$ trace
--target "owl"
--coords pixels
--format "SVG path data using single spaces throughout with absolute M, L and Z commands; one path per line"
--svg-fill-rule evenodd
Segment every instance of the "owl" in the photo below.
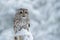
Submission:
M 24 29 L 29 30 L 30 24 L 29 16 L 28 9 L 23 8 L 19 8 L 21 9 L 18 9 L 15 15 L 14 22 L 14 29 L 15 33 L 21 30 L 22 29 Z

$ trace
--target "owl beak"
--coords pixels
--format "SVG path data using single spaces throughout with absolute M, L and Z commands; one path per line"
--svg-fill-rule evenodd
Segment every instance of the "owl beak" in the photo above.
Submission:
M 25 17 L 24 15 L 23 17 Z

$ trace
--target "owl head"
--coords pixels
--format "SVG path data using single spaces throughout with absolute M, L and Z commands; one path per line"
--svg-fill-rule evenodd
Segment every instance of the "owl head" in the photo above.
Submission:
M 21 17 L 27 17 L 28 15 L 28 9 L 23 8 L 19 8 L 21 9 L 18 9 L 18 13 L 20 16 Z

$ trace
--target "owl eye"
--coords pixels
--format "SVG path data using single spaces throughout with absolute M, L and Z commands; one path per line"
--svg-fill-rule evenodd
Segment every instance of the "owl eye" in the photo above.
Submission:
M 24 12 L 20 11 L 20 15 L 21 14 Z
M 25 13 L 27 13 L 26 11 Z
M 24 12 L 27 14 L 29 12 Z

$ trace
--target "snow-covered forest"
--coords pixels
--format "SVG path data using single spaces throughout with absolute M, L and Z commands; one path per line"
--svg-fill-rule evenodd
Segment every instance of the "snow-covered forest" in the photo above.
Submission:
M 30 21 L 31 27 L 30 25 L 30 30 L 33 36 L 33 39 L 36 40 L 60 40 L 60 0 L 0 0 L 0 40 L 13 40 L 14 31 L 13 28 L 14 24 L 13 26 L 14 15 L 16 14 L 16 10 L 20 8 L 27 8 L 29 11 Z

